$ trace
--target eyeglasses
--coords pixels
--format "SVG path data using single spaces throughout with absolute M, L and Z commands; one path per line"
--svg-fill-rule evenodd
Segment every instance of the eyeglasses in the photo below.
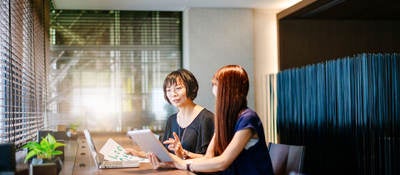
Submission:
M 180 92 L 185 89 L 185 86 L 179 85 L 175 86 L 171 86 L 166 88 L 166 93 L 169 94 L 176 93 Z

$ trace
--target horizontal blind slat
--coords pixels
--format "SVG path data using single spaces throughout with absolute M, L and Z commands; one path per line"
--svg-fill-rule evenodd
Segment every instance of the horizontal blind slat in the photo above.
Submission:
M 0 52 L 2 56 L 0 68 L 1 74 L 0 79 L 1 87 L 0 94 L 2 102 L 0 106 L 1 118 L 3 125 L 0 125 L 0 142 L 12 142 L 16 144 L 17 148 L 36 137 L 36 131 L 43 126 L 43 113 L 44 103 L 39 103 L 45 97 L 36 95 L 45 92 L 44 88 L 37 89 L 43 86 L 35 84 L 45 84 L 45 74 L 43 73 L 37 76 L 35 71 L 35 67 L 46 67 L 45 62 L 41 61 L 45 51 L 44 47 L 34 52 L 36 45 L 43 45 L 45 39 L 36 39 L 45 36 L 33 29 L 36 21 L 42 20 L 38 16 L 43 15 L 43 9 L 37 8 L 33 9 L 33 3 L 42 3 L 44 2 L 26 0 L 16 1 L 12 1 L 4 0 L 0 5 L 0 18 L 2 18 L 0 25 L 1 38 L 0 41 Z M 35 39 L 40 43 L 34 43 Z M 39 14 L 41 15 L 33 15 L 33 13 Z M 45 21 L 40 21 L 41 24 Z M 38 90 L 42 92 L 37 93 Z

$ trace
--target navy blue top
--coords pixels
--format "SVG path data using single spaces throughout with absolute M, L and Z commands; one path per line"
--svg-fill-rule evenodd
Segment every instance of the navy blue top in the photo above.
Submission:
M 177 113 L 170 116 L 167 121 L 164 134 L 162 138 L 161 142 L 167 140 L 170 138 L 174 138 L 172 133 L 175 132 L 179 137 L 183 148 L 191 152 L 201 154 L 205 154 L 206 151 L 214 132 L 214 114 L 208 110 L 204 108 L 189 125 L 185 128 L 181 128 L 177 122 Z M 165 147 L 168 149 L 166 144 Z
M 240 115 L 236 124 L 235 128 L 235 132 L 245 129 L 249 128 L 258 135 L 258 139 L 252 139 L 248 142 L 246 146 L 231 165 L 224 171 L 220 174 L 229 175 L 273 175 L 273 171 L 268 149 L 266 144 L 265 139 L 262 123 L 256 112 L 248 108 Z

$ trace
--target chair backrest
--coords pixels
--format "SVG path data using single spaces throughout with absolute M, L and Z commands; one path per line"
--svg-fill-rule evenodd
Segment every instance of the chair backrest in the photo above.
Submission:
M 14 144 L 10 143 L 4 143 L 0 144 L 0 173 L 9 172 L 15 172 L 16 168 L 15 152 L 15 148 Z
M 301 146 L 291 145 L 273 143 L 269 143 L 268 148 L 269 148 L 269 152 L 271 159 L 274 172 L 275 175 L 289 175 L 291 172 L 300 173 L 302 172 L 305 149 L 305 146 Z

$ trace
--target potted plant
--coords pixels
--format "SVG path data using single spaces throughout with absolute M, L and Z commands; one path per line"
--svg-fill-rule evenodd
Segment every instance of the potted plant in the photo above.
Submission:
M 40 143 L 33 141 L 28 142 L 27 144 L 23 146 L 23 148 L 27 148 L 28 152 L 25 158 L 25 162 L 28 162 L 31 158 L 35 158 L 33 159 L 32 160 L 31 165 L 39 165 L 43 163 L 54 163 L 56 167 L 58 173 L 61 169 L 61 160 L 56 158 L 55 156 L 60 155 L 64 152 L 61 151 L 56 149 L 58 148 L 65 145 L 65 144 L 55 141 L 57 140 L 50 134 L 47 135 L 47 136 L 41 139 Z
M 71 123 L 68 128 L 67 131 L 67 136 L 73 139 L 77 138 L 76 137 L 79 125 L 78 123 Z

